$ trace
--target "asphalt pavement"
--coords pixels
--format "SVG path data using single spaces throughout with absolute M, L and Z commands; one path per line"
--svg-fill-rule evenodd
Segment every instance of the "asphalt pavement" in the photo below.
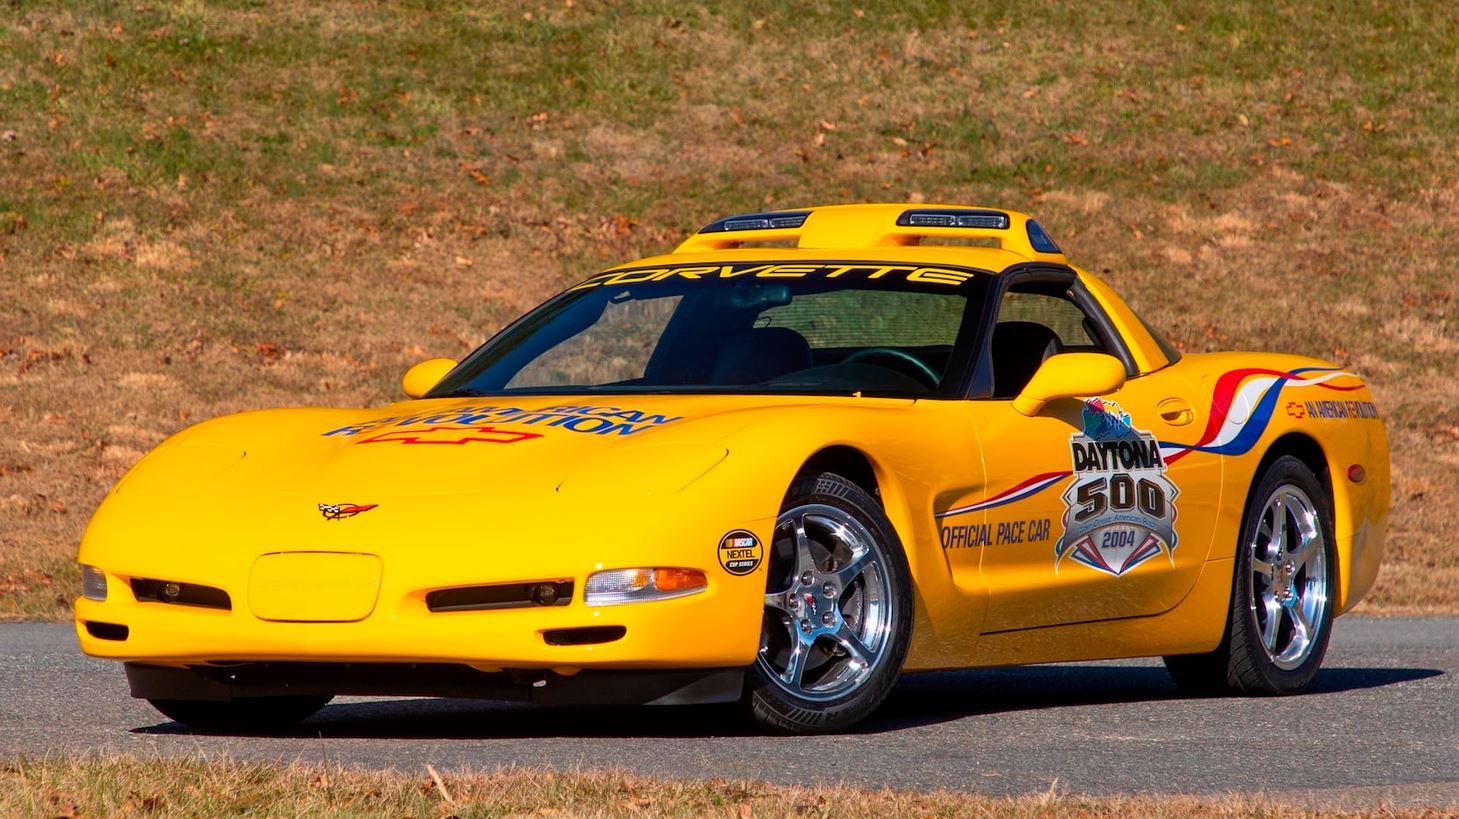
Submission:
M 905 676 L 882 709 L 853 733 L 826 737 L 761 736 L 724 708 L 549 708 L 468 700 L 341 698 L 290 732 L 263 736 L 220 736 L 195 733 L 130 698 L 120 665 L 81 656 L 68 625 L 0 625 L 0 755 L 98 751 L 185 756 L 226 754 L 239 759 L 318 762 L 411 770 L 527 766 L 563 770 L 617 768 L 659 777 L 760 779 L 781 783 L 842 783 L 873 788 L 966 790 L 998 794 L 1056 791 L 1085 794 L 1254 792 L 1317 806 L 1421 805 L 1459 809 L 1459 618 L 1353 618 L 1339 619 L 1325 664 L 1307 694 L 1281 698 L 1187 698 L 1171 683 L 1158 660 L 1068 664 Z

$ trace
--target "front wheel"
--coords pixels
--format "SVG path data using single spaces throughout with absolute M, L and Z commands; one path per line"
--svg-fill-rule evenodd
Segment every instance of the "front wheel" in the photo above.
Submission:
M 832 472 L 802 476 L 792 487 L 777 522 L 771 548 L 760 653 L 749 675 L 749 702 L 756 721 L 786 733 L 818 733 L 843 729 L 864 718 L 882 702 L 895 682 L 907 653 L 913 613 L 910 572 L 895 532 L 880 505 L 861 487 Z
M 322 709 L 332 698 L 328 696 L 282 696 L 245 698 L 222 701 L 148 699 L 153 707 L 175 721 L 201 731 L 253 731 L 277 729 L 287 727 L 305 719 Z
M 1330 506 L 1322 487 L 1307 465 L 1292 456 L 1282 456 L 1265 471 L 1249 501 L 1236 560 L 1228 631 L 1217 650 L 1208 654 L 1165 657 L 1166 666 L 1179 686 L 1193 693 L 1289 694 L 1303 690 L 1310 682 L 1325 656 L 1333 619 L 1332 597 L 1337 585 Z

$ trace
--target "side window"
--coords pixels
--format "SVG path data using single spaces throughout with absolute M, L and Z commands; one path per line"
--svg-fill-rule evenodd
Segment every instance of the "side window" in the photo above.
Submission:
M 507 383 L 507 388 L 549 387 L 579 384 L 608 384 L 634 381 L 642 378 L 649 359 L 682 297 L 675 295 L 656 298 L 609 301 L 600 319 L 585 330 L 561 342 L 523 368 Z
M 1052 331 L 1062 347 L 1061 352 L 1076 351 L 1104 352 L 1104 348 L 1093 333 L 1082 309 L 1066 297 L 1035 293 L 1010 292 L 1006 294 L 999 310 L 998 322 L 1017 321 L 1039 324 Z
M 993 397 L 1001 399 L 1010 399 L 1018 395 L 1047 357 L 1066 352 L 1107 352 L 1083 309 L 1064 294 L 1046 292 L 1009 292 L 1003 297 L 993 331 L 990 350 L 993 367 Z

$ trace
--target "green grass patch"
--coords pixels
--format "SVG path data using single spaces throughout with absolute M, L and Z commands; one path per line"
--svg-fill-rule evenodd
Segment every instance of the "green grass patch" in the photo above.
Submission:
M 35 569 L 69 559 L 89 510 L 132 459 L 182 425 L 220 413 L 274 404 L 358 404 L 395 398 L 399 371 L 426 355 L 460 356 L 520 311 L 599 267 L 672 247 L 685 233 L 729 212 L 844 201 L 940 201 L 1003 206 L 1035 213 L 1078 263 L 1102 272 L 1184 349 L 1274 349 L 1324 356 L 1369 376 L 1392 418 L 1396 473 L 1392 566 L 1374 597 L 1386 607 L 1459 607 L 1458 521 L 1444 511 L 1459 502 L 1459 394 L 1448 375 L 1459 352 L 1453 260 L 1458 254 L 1459 17 L 1442 1 L 1350 2 L 1315 10 L 1250 2 L 927 3 L 735 3 L 603 2 L 313 4 L 295 0 L 162 4 L 62 1 L 14 6 L 0 24 L 0 434 L 0 529 L 7 550 Z M 30 592 L 3 591 L 27 617 L 59 617 Z M 35 497 L 65 504 L 64 517 L 34 512 Z

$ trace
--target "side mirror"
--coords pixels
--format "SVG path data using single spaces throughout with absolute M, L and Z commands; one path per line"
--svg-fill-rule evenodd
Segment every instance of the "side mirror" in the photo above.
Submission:
M 435 358 L 420 362 L 411 367 L 404 375 L 401 382 L 403 390 L 410 399 L 419 398 L 428 392 L 440 382 L 442 378 L 456 366 L 456 360 L 441 358 Z
M 1126 380 L 1125 366 L 1115 357 L 1100 353 L 1066 353 L 1054 355 L 1045 360 L 1018 396 L 1013 400 L 1012 405 L 1017 412 L 1030 417 L 1037 415 L 1047 403 L 1056 399 L 1103 395 L 1121 388 Z

